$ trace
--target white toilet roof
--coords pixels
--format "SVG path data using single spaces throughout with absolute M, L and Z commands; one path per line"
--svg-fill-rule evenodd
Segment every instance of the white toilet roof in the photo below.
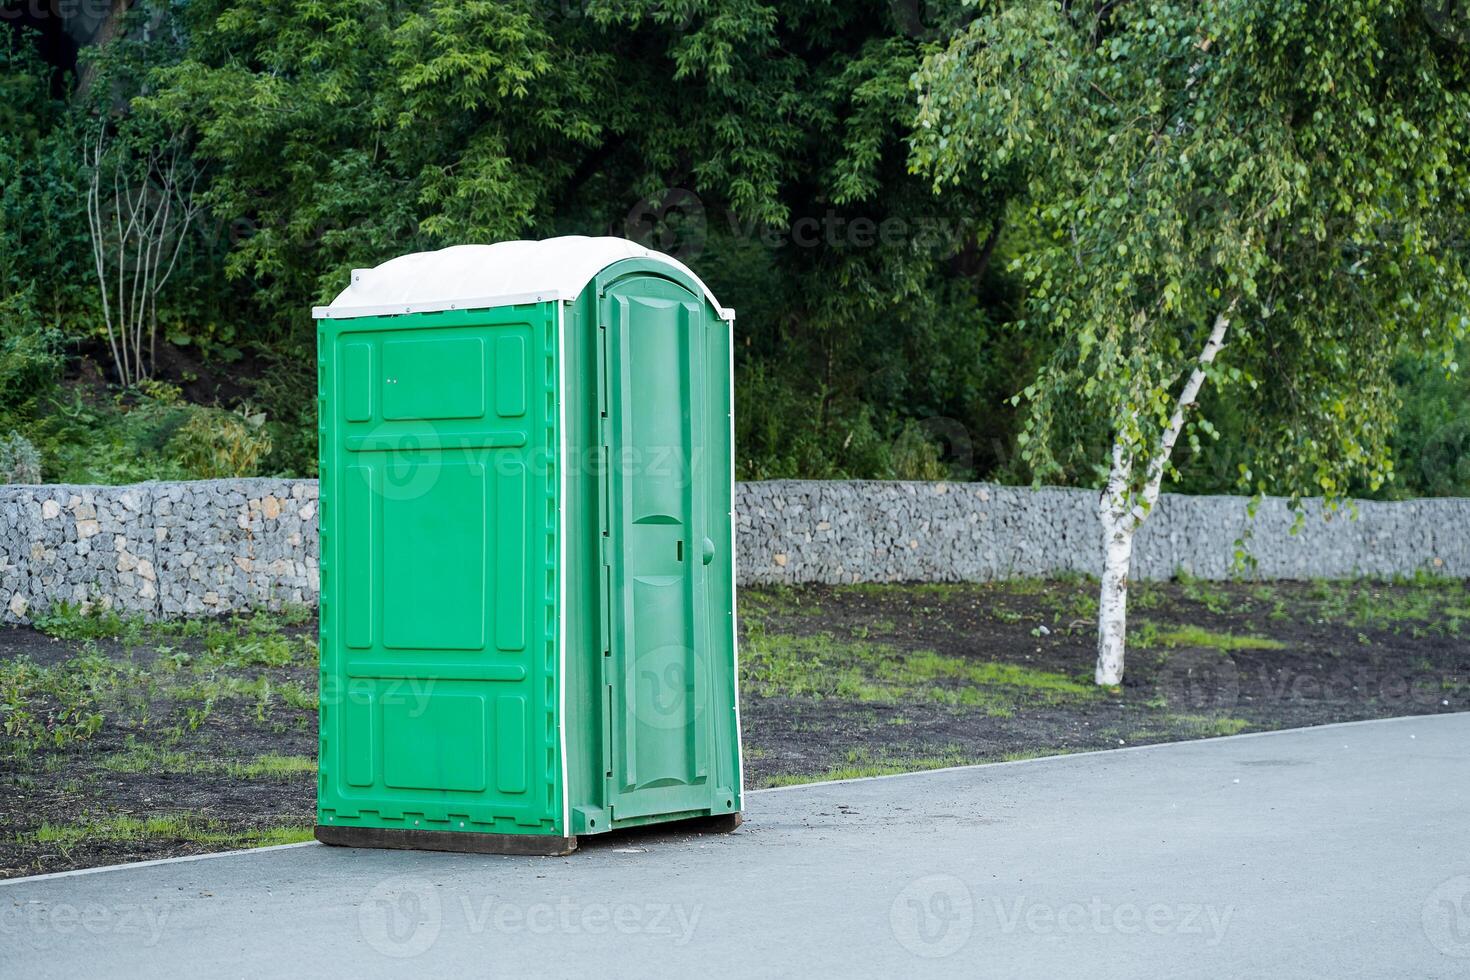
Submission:
M 620 259 L 643 258 L 662 262 L 695 280 L 723 319 L 732 320 L 735 311 L 722 307 L 702 280 L 677 259 L 616 237 L 565 236 L 547 239 L 464 245 L 400 256 L 370 269 L 353 270 L 352 283 L 327 306 L 313 308 L 314 318 L 345 318 L 462 309 L 488 308 L 524 303 L 575 299 L 597 274 Z

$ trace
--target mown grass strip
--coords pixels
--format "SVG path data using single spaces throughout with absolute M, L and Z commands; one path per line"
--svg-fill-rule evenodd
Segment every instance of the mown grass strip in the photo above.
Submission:
M 16 835 L 17 842 L 49 846 L 65 851 L 87 844 L 182 843 L 224 848 L 266 846 L 312 840 L 312 828 L 298 825 L 234 830 L 217 821 L 186 813 L 141 818 L 125 815 L 89 818 L 74 822 L 43 825 L 33 831 L 21 832 Z

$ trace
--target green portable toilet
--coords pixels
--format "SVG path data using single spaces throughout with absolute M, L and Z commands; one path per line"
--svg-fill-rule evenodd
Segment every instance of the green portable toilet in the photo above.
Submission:
M 714 830 L 738 825 L 743 795 L 736 660 L 731 354 L 733 315 L 683 263 L 619 238 L 567 237 L 455 247 L 406 256 L 360 271 L 330 306 L 317 308 L 320 441 L 321 691 L 317 838 L 331 844 L 567 854 L 582 835 L 671 820 L 699 820 Z

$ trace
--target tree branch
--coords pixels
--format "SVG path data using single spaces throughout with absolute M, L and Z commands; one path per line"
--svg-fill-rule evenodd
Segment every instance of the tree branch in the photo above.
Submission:
M 1159 496 L 1162 480 L 1178 436 L 1182 430 L 1187 412 L 1193 408 L 1208 371 L 1223 344 L 1238 298 L 1232 298 L 1226 309 L 1218 314 L 1196 364 L 1178 398 L 1168 425 L 1164 431 L 1159 450 L 1150 461 L 1142 494 L 1141 504 L 1144 514 L 1153 508 Z

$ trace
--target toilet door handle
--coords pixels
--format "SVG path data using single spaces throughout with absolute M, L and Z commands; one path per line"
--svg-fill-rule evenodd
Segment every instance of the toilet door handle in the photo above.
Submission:
M 713 541 L 707 537 L 702 538 L 702 561 L 704 565 L 708 565 L 712 562 L 715 552 L 715 547 Z

